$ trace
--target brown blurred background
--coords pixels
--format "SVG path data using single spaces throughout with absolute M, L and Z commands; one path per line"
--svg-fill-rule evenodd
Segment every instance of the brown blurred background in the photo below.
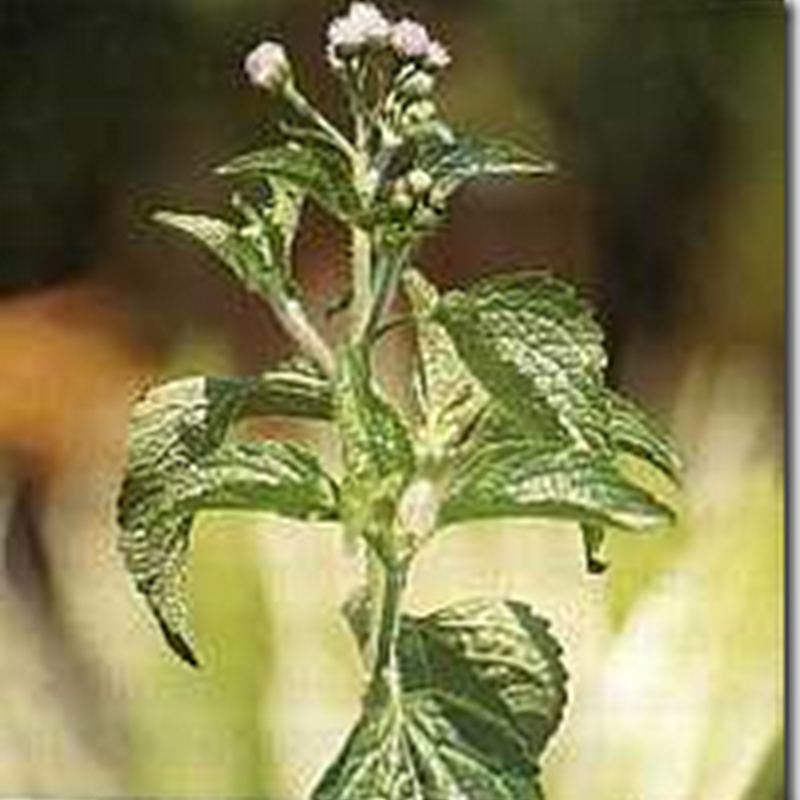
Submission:
M 162 656 L 113 550 L 113 503 L 124 459 L 128 405 L 145 384 L 170 372 L 258 370 L 281 355 L 286 344 L 267 313 L 205 255 L 159 230 L 147 218 L 156 207 L 219 210 L 226 193 L 209 168 L 256 143 L 266 118 L 263 97 L 248 88 L 239 67 L 243 55 L 263 37 L 286 41 L 307 91 L 335 116 L 335 87 L 321 55 L 325 23 L 342 5 L 303 0 L 0 0 L 0 622 L 0 793 L 274 796 L 312 768 L 285 755 L 319 735 L 327 747 L 353 706 L 353 691 L 338 657 L 342 642 L 323 639 L 335 619 L 281 607 L 292 586 L 281 584 L 282 569 L 302 557 L 305 568 L 325 573 L 336 549 L 286 554 L 245 533 L 239 555 L 209 544 L 196 598 L 212 646 L 219 636 L 219 672 L 197 678 Z M 744 542 L 770 546 L 767 616 L 777 687 L 781 644 L 782 481 L 784 322 L 785 14 L 780 3 L 767 0 L 423 0 L 383 4 L 387 12 L 423 19 L 451 46 L 455 60 L 442 85 L 442 101 L 455 125 L 513 139 L 558 161 L 560 174 L 547 182 L 477 184 L 458 196 L 446 227 L 425 245 L 419 262 L 444 285 L 503 267 L 548 265 L 594 299 L 609 336 L 615 381 L 655 409 L 677 432 L 689 463 L 687 527 L 664 545 L 619 558 L 622 563 L 603 597 L 576 572 L 565 579 L 606 611 L 588 626 L 602 641 L 624 627 L 664 569 L 676 571 L 706 527 L 727 529 L 743 489 L 757 492 L 744 506 L 765 511 L 745 525 Z M 346 269 L 341 233 L 312 209 L 299 248 L 302 280 L 319 293 L 316 313 L 334 298 Z M 322 640 L 299 655 L 329 665 L 302 685 L 287 680 L 291 665 L 281 653 L 281 626 L 289 614 Z M 779 797 L 775 722 L 742 785 L 749 791 L 764 760 L 767 777 L 754 797 Z M 274 732 L 284 709 L 303 734 L 290 746 Z M 304 695 L 330 709 L 329 720 L 291 705 Z M 587 674 L 597 674 L 609 648 L 600 645 L 585 657 Z M 506 550 L 493 568 L 501 571 L 536 550 Z M 536 598 L 536 570 L 510 582 Z M 557 797 L 583 797 L 567 779 L 554 787 Z M 714 795 L 689 788 L 671 798 Z M 253 570 L 249 552 L 260 553 L 261 568 Z

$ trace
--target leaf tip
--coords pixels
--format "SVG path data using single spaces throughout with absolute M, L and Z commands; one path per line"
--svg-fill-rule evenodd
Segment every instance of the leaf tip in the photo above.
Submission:
M 151 220 L 157 224 L 168 227 L 180 227 L 181 215 L 170 211 L 160 209 L 155 211 L 151 215 Z
M 161 615 L 157 614 L 158 623 L 162 633 L 167 643 L 172 650 L 183 662 L 196 669 L 201 668 L 201 663 L 197 655 L 185 636 L 176 631 L 163 619 Z

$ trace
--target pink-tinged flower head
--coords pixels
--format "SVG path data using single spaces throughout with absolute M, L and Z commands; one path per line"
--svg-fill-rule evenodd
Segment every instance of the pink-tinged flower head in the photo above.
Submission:
M 420 61 L 423 65 L 436 69 L 440 69 L 449 65 L 451 59 L 447 50 L 441 43 L 431 38 L 425 26 L 411 19 L 403 19 L 392 26 L 390 41 L 393 49 L 400 58 Z
M 418 59 L 425 58 L 428 54 L 431 42 L 427 29 L 422 24 L 410 19 L 403 19 L 392 26 L 390 42 L 397 55 L 403 58 Z
M 447 67 L 451 62 L 451 57 L 447 48 L 438 41 L 432 41 L 429 48 L 427 56 L 427 64 L 436 69 L 442 69 Z
M 334 19 L 330 24 L 328 31 L 328 55 L 334 63 L 338 63 L 339 57 L 352 55 L 368 48 L 380 48 L 387 44 L 392 26 L 378 8 L 370 3 L 353 2 L 345 15 Z
M 277 42 L 265 41 L 249 53 L 244 62 L 244 69 L 251 83 L 260 88 L 270 91 L 274 91 L 291 78 L 291 69 L 287 55 L 283 46 Z

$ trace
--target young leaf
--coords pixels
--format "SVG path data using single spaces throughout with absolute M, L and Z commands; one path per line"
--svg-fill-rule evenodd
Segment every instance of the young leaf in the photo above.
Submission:
M 127 471 L 119 499 L 120 549 L 135 585 L 145 596 L 170 645 L 184 659 L 195 664 L 183 590 L 183 584 L 193 515 L 204 508 L 255 507 L 303 518 L 333 515 L 335 501 L 331 484 L 311 455 L 293 445 L 274 443 L 223 445 L 226 433 L 254 393 L 250 381 L 233 379 L 188 378 L 157 387 L 139 402 L 132 413 Z M 262 398 L 267 394 L 261 386 Z
M 418 159 L 419 166 L 429 172 L 440 187 L 452 192 L 466 181 L 474 178 L 504 176 L 538 176 L 552 174 L 555 168 L 553 164 L 514 145 L 460 135 L 455 135 L 451 142 L 438 138 L 430 138 L 421 144 Z
M 548 630 L 548 624 L 520 602 L 478 600 L 462 603 L 421 618 L 404 617 L 397 656 L 399 690 L 387 691 L 380 683 L 367 698 L 364 713 L 336 761 L 327 771 L 313 795 L 313 800 L 373 800 L 381 796 L 402 800 L 514 800 L 543 797 L 538 780 L 540 756 L 560 723 L 566 701 L 566 673 L 560 659 L 561 648 Z
M 343 356 L 337 390 L 337 405 L 336 414 L 342 442 L 345 470 L 342 503 L 346 524 L 353 533 L 369 538 L 378 530 L 383 530 L 390 522 L 401 492 L 413 470 L 414 462 L 413 448 L 405 426 L 399 415 L 386 399 L 379 394 L 373 383 L 365 357 L 360 351 L 351 351 Z
M 162 211 L 155 214 L 154 219 L 161 224 L 179 230 L 202 244 L 230 269 L 248 290 L 261 294 L 269 294 L 273 286 L 275 265 L 266 251 L 258 246 L 253 238 L 244 235 L 238 228 L 222 220 L 198 214 L 185 214 Z
M 416 322 L 418 353 L 417 381 L 418 397 L 424 420 L 424 429 L 421 434 L 429 446 L 436 450 L 457 441 L 485 406 L 488 398 L 480 383 L 473 377 L 459 357 L 449 336 L 442 326 L 430 318 L 439 300 L 439 292 L 418 270 L 408 269 L 404 275 L 404 285 Z
M 602 342 L 602 332 L 587 309 L 568 285 L 544 273 L 524 272 L 485 279 L 467 291 L 452 291 L 443 296 L 433 316 L 447 329 L 460 356 L 492 397 L 523 425 L 528 424 L 536 431 L 548 430 L 550 438 L 555 438 L 559 428 L 577 442 L 594 447 L 607 445 L 608 411 L 602 383 L 606 359 Z
M 645 491 L 625 479 L 605 454 L 574 448 L 544 449 L 538 443 L 522 440 L 487 447 L 473 454 L 457 466 L 439 514 L 439 525 L 483 518 L 526 517 L 559 518 L 636 530 L 670 522 L 674 513 Z
M 326 143 L 308 139 L 302 143 L 294 142 L 275 146 L 243 155 L 218 168 L 217 172 L 223 175 L 278 179 L 311 196 L 332 215 L 345 222 L 356 220 L 361 215 L 361 202 L 353 184 L 352 167 L 347 158 L 337 149 Z
M 611 444 L 618 450 L 631 453 L 651 463 L 674 481 L 679 481 L 682 468 L 681 460 L 674 443 L 668 433 L 630 400 L 615 392 L 608 391 L 607 395 L 609 403 Z

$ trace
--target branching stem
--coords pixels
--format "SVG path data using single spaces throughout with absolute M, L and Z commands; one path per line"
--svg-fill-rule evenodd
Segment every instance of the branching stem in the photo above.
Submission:
M 302 351 L 316 362 L 329 377 L 335 375 L 336 369 L 336 361 L 333 353 L 319 332 L 310 320 L 300 302 L 293 298 L 279 297 L 273 296 L 271 304 L 276 317 L 286 332 L 298 345 Z
M 330 141 L 353 161 L 357 158 L 356 150 L 351 143 L 319 110 L 315 108 L 299 90 L 292 84 L 284 91 L 284 98 L 300 116 L 306 119 L 326 135 Z

